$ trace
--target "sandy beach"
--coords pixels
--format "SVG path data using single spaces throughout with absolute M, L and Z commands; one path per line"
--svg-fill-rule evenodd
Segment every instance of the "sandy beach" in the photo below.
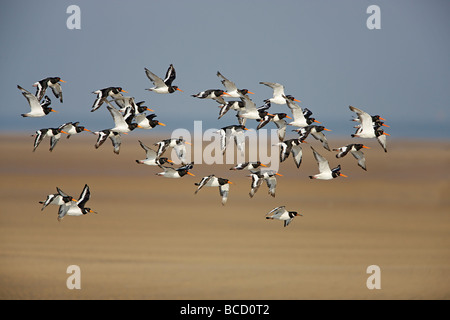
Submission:
M 450 177 L 448 170 L 450 159 L 450 141 L 413 141 L 388 140 L 387 154 L 374 140 L 366 142 L 372 149 L 365 151 L 368 171 L 361 170 L 351 155 L 338 159 L 314 140 L 310 144 L 328 158 L 332 166 L 339 164 L 348 178 L 340 177 L 331 181 L 310 180 L 308 176 L 317 173 L 317 167 L 308 144 L 304 146 L 304 160 L 298 170 L 291 157 L 281 165 L 275 199 L 269 196 L 265 184 L 251 199 L 248 172 L 230 171 L 231 165 L 195 165 L 191 172 L 196 175 L 174 180 L 156 176 L 160 168 L 136 164 L 135 160 L 146 158 L 137 139 L 150 146 L 159 139 L 155 136 L 131 134 L 123 138 L 120 155 L 114 155 L 110 141 L 98 149 L 93 148 L 97 138 L 88 133 L 61 140 L 53 151 L 49 153 L 47 139 L 33 152 L 33 139 L 27 135 L 1 135 L 1 178 L 0 253 L 0 299 L 133 299 L 171 300 L 184 299 L 253 299 L 290 300 L 315 299 L 450 299 Z M 57 221 L 57 206 L 49 206 L 42 211 L 40 202 L 58 187 L 77 198 L 86 183 L 91 187 L 91 198 L 87 205 L 99 213 L 78 217 L 66 216 L 61 222 Z M 228 202 L 223 207 L 217 188 L 204 188 L 196 195 L 194 183 L 212 173 L 232 181 Z M 281 221 L 265 219 L 266 212 L 281 205 L 304 214 L 284 228 Z M 66 285 L 69 265 L 78 265 L 81 271 L 81 289 L 69 290 Z M 381 289 L 369 290 L 365 283 L 370 275 L 366 271 L 372 264 L 380 267 Z M 330 147 L 338 147 L 345 142 L 329 139 Z

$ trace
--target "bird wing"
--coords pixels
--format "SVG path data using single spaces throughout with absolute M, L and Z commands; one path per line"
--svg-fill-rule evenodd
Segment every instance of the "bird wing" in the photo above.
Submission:
M 281 214 L 285 211 L 285 206 L 280 206 L 278 207 L 277 207 L 271 210 L 270 212 L 266 213 L 266 215 L 270 215 L 275 216 Z
M 387 140 L 387 139 L 386 135 L 382 134 L 378 136 L 377 135 L 377 140 L 379 143 L 383 148 L 386 153 L 387 151 L 387 146 L 386 148 Z
M 215 175 L 208 175 L 210 176 L 203 177 L 200 182 L 195 184 L 196 185 L 198 186 L 197 191 L 196 189 L 195 194 L 197 194 L 199 190 L 209 182 L 214 176 Z
M 331 171 L 328 161 L 321 155 L 311 146 L 312 151 L 319 167 L 319 172 L 324 172 Z
M 315 139 L 320 141 L 325 149 L 329 151 L 331 151 L 327 141 L 326 136 L 322 133 L 324 132 L 312 132 L 311 134 Z
M 173 65 L 174 64 L 171 64 L 168 69 L 166 73 L 165 78 L 163 81 L 167 86 L 170 86 L 175 79 L 176 78 L 176 74 L 175 69 Z
M 150 81 L 152 81 L 155 86 L 158 87 L 162 87 L 166 86 L 165 82 L 159 77 L 146 68 L 145 67 L 145 72 Z
M 63 102 L 63 98 L 61 85 L 58 83 L 56 83 L 50 86 L 52 90 L 52 91 L 56 98 L 59 98 L 60 102 Z
M 37 97 L 25 89 L 18 85 L 17 87 L 21 90 L 23 95 L 27 100 L 31 109 L 31 112 L 39 112 L 42 108 L 40 103 Z
M 47 130 L 43 129 L 39 130 L 37 130 L 36 133 L 34 143 L 34 148 L 33 150 L 34 152 L 39 145 L 45 136 L 46 136 Z
M 287 123 L 284 119 L 280 119 L 282 120 L 274 121 L 274 122 L 278 128 L 277 133 L 280 141 L 283 141 L 285 137 L 287 125 Z
M 142 141 L 138 140 L 138 143 L 139 141 L 141 147 L 145 150 L 146 154 L 146 158 L 149 159 L 153 160 L 157 158 L 157 154 L 156 151 L 146 146 Z
M 119 154 L 120 150 L 121 142 L 121 137 L 120 133 L 113 132 L 111 136 L 110 134 L 109 137 L 112 143 L 114 151 L 115 154 Z
M 361 125 L 359 133 L 361 133 L 364 131 L 373 130 L 373 124 L 372 117 L 366 112 L 360 109 L 356 108 L 352 106 L 349 106 L 350 110 L 356 113 L 360 122 L 361 122 Z
M 110 106 L 107 107 L 111 115 L 112 116 L 116 127 L 121 127 L 119 126 L 127 127 L 128 125 L 128 124 L 125 120 L 124 116 L 116 109 Z
M 239 150 L 243 153 L 245 150 L 245 136 L 243 131 L 239 131 L 234 134 L 234 139 L 237 146 Z
M 269 189 L 268 193 L 273 197 L 275 197 L 275 191 L 277 183 L 277 179 L 276 179 L 275 175 L 271 175 L 266 178 L 265 179 L 267 186 Z
M 222 185 L 219 186 L 219 192 L 222 198 L 222 205 L 225 205 L 226 201 L 227 202 L 230 186 L 227 182 L 226 184 Z
M 246 95 L 242 95 L 242 93 L 240 98 L 244 104 L 244 110 L 249 113 L 253 112 L 257 112 L 256 104 Z
M 302 160 L 302 149 L 301 145 L 293 145 L 291 150 L 292 156 L 293 154 L 294 161 L 298 169 L 300 167 Z
M 351 154 L 358 160 L 358 164 L 362 169 L 367 170 L 366 167 L 364 153 L 360 150 L 356 150 L 358 151 L 351 151 Z
M 183 141 L 182 143 L 178 144 L 176 144 L 174 148 L 178 158 L 184 163 L 186 162 L 186 147 Z
M 273 95 L 274 97 L 278 96 L 282 96 L 284 93 L 284 86 L 278 83 L 266 82 L 261 82 L 259 83 L 268 86 L 273 89 Z
M 90 198 L 90 189 L 88 185 L 86 183 L 81 193 L 77 202 L 75 203 L 81 208 L 83 208 L 87 202 Z
M 51 136 L 50 141 L 50 151 L 52 151 L 61 137 L 61 133 L 59 133 L 56 135 Z
M 157 155 L 157 157 L 160 157 L 166 150 L 168 146 L 168 142 L 167 140 L 163 140 L 156 143 L 154 144 L 158 146 Z
M 304 113 L 301 107 L 297 104 L 283 95 L 284 99 L 285 98 L 287 105 L 293 114 L 294 122 L 299 121 L 304 121 L 306 124 L 306 121 Z
M 251 186 L 251 190 L 249 194 L 251 198 L 252 197 L 253 197 L 258 190 L 261 185 L 263 181 L 263 178 L 258 175 L 260 174 L 256 173 L 252 173 L 251 175 L 252 181 Z
M 336 158 L 341 158 L 347 155 L 348 153 L 351 149 L 351 145 L 347 145 L 342 147 L 333 149 L 333 151 L 338 151 L 337 155 L 336 153 Z
M 229 92 L 236 91 L 237 89 L 235 83 L 229 80 L 225 77 L 218 71 L 217 74 L 218 77 L 222 79 L 221 82 L 227 90 Z

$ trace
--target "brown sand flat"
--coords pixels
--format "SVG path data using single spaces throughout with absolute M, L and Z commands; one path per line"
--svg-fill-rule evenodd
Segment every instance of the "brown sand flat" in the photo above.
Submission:
M 376 141 L 366 142 L 372 148 L 366 151 L 368 172 L 359 168 L 351 155 L 339 160 L 314 141 L 310 143 L 334 165 L 341 164 L 343 173 L 349 177 L 326 181 L 309 180 L 308 176 L 318 171 L 308 144 L 304 146 L 304 160 L 299 170 L 290 158 L 280 166 L 276 198 L 269 197 L 264 184 L 253 198 L 249 198 L 250 180 L 243 172 L 229 171 L 230 165 L 196 165 L 191 172 L 196 175 L 175 180 L 156 176 L 160 168 L 138 165 L 134 160 L 146 158 L 137 141 L 141 139 L 149 145 L 158 140 L 155 136 L 131 134 L 124 137 L 120 155 L 114 155 L 109 140 L 100 149 L 93 148 L 96 138 L 88 133 L 60 141 L 53 152 L 49 152 L 47 139 L 32 153 L 33 137 L 0 135 L 1 148 L 0 287 L 1 299 L 329 299 L 450 299 L 450 178 L 450 142 L 388 140 L 388 152 L 384 153 Z M 88 206 L 99 213 L 78 217 L 68 216 L 58 223 L 56 205 L 42 211 L 39 202 L 58 187 L 77 198 L 87 182 L 92 194 Z M 218 189 L 205 187 L 196 196 L 194 183 L 211 173 L 233 180 L 227 205 L 221 206 Z M 303 213 L 286 228 L 279 221 L 265 220 L 265 213 L 280 205 Z M 67 269 L 71 264 L 81 267 L 81 290 L 70 290 L 66 287 Z M 377 264 L 381 269 L 381 290 L 368 290 L 366 267 Z M 330 140 L 331 147 L 338 147 L 341 141 Z

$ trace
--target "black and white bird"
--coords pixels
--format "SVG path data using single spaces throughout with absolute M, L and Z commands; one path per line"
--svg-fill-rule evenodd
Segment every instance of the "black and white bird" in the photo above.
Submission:
M 244 134 L 245 130 L 250 130 L 245 127 L 246 126 L 240 125 L 231 125 L 222 128 L 215 132 L 219 134 L 220 134 L 221 150 L 224 155 L 230 139 L 233 139 L 239 151 L 240 150 L 243 154 L 245 150 L 245 136 Z
M 71 216 L 82 216 L 88 213 L 98 213 L 85 206 L 89 200 L 91 195 L 89 186 L 86 183 L 80 195 L 79 199 L 75 202 L 76 201 L 71 201 L 64 204 L 59 207 L 58 216 L 58 221 L 61 221 L 66 215 Z
M 48 205 L 55 205 L 60 206 L 65 204 L 71 201 L 77 201 L 77 200 L 63 192 L 60 188 L 56 187 L 57 191 L 56 193 L 47 195 L 47 196 L 45 201 L 39 201 L 39 203 L 43 205 L 41 209 L 42 212 Z
M 297 168 L 299 168 L 302 162 L 303 152 L 301 144 L 305 142 L 304 141 L 298 138 L 292 138 L 294 139 L 290 139 L 277 143 L 280 147 L 280 162 L 284 162 L 289 156 L 291 153 Z
M 191 145 L 191 143 L 184 140 L 185 139 L 181 137 L 179 138 L 173 138 L 165 139 L 155 143 L 156 144 L 153 145 L 158 146 L 157 153 L 157 157 L 159 157 L 169 148 L 173 148 L 179 160 L 180 159 L 182 163 L 182 164 L 186 164 L 186 156 L 187 152 L 186 148 L 186 144 Z
M 223 178 L 217 177 L 213 174 L 208 176 L 203 177 L 199 183 L 195 183 L 195 185 L 199 187 L 197 188 L 195 192 L 196 195 L 202 187 L 217 187 L 219 188 L 219 192 L 222 198 L 222 205 L 225 205 L 228 199 L 230 184 L 232 184 L 232 182 L 227 179 Z
M 51 99 L 47 96 L 45 96 L 43 101 L 41 102 L 39 101 L 37 97 L 25 89 L 18 85 L 17 84 L 17 88 L 22 91 L 23 96 L 27 99 L 30 108 L 30 112 L 21 114 L 22 117 L 42 117 L 47 115 L 51 112 L 58 112 L 53 109 L 49 107 L 51 103 Z
M 174 168 L 160 165 L 158 166 L 165 171 L 158 173 L 155 174 L 166 178 L 180 178 L 186 175 L 196 176 L 190 172 L 189 172 L 193 167 L 193 162 L 189 164 L 185 165 L 178 168 Z
M 350 136 L 353 137 L 364 138 L 369 139 L 376 138 L 380 144 L 383 148 L 385 152 L 387 152 L 386 143 L 386 136 L 390 134 L 385 133 L 380 124 L 374 123 L 372 116 L 368 113 L 360 109 L 356 108 L 352 106 L 348 106 L 350 110 L 356 113 L 360 123 L 355 133 Z
M 322 144 L 322 145 L 326 150 L 331 151 L 330 147 L 329 146 L 328 141 L 323 131 L 331 131 L 331 130 L 324 127 L 325 126 L 312 125 L 308 125 L 308 126 L 293 130 L 297 132 L 303 140 L 310 134 L 317 140 L 319 140 Z
M 92 92 L 92 93 L 97 94 L 97 97 L 93 104 L 91 108 L 91 112 L 95 111 L 102 106 L 104 102 L 106 102 L 108 97 L 111 97 L 116 103 L 119 107 L 123 107 L 125 103 L 121 98 L 123 98 L 122 92 L 127 93 L 129 93 L 121 88 L 123 87 L 108 87 L 106 88 L 97 90 Z
M 370 149 L 370 147 L 366 146 L 363 144 L 348 144 L 348 145 L 341 147 L 332 149 L 334 150 L 332 151 L 337 151 L 336 158 L 341 158 L 345 156 L 350 152 L 358 162 L 358 166 L 367 171 L 365 158 L 364 154 L 361 149 L 365 148 Z
M 60 140 L 61 136 L 61 128 L 59 127 L 57 128 L 45 128 L 37 130 L 31 137 L 35 137 L 34 141 L 34 145 L 33 152 L 34 152 L 46 136 L 50 138 L 50 146 L 49 151 L 53 151 L 58 141 Z
M 151 148 L 145 145 L 142 141 L 138 140 L 140 144 L 140 145 L 144 150 L 146 153 L 146 158 L 143 160 L 137 160 L 135 161 L 139 164 L 143 164 L 151 166 L 157 166 L 162 165 L 166 163 L 172 164 L 174 162 L 172 161 L 166 157 L 159 157 L 157 156 L 157 152 Z
M 77 122 L 68 122 L 61 125 L 60 126 L 59 128 L 61 128 L 61 132 L 67 134 L 67 139 L 68 139 L 73 135 L 78 134 L 84 131 L 91 132 L 91 131 L 83 126 L 79 125 L 79 124 L 78 120 Z
M 158 116 L 155 114 L 151 114 L 147 115 L 143 113 L 141 113 L 134 116 L 134 119 L 139 128 L 148 130 L 154 128 L 159 125 L 161 126 L 165 126 L 167 125 L 155 119 Z
M 311 146 L 314 156 L 318 165 L 319 171 L 319 173 L 314 175 L 309 176 L 310 179 L 329 180 L 331 180 L 340 176 L 344 177 L 348 177 L 347 176 L 341 173 L 341 167 L 339 164 L 336 168 L 330 169 L 329 162 L 321 155 Z
M 239 163 L 231 168 L 229 169 L 232 170 L 259 170 L 261 166 L 263 167 L 267 167 L 267 166 L 259 161 L 255 161 L 257 162 L 249 162 Z
M 295 211 L 289 211 L 284 207 L 286 206 L 280 206 L 271 210 L 270 212 L 266 213 L 266 219 L 274 219 L 283 221 L 284 227 L 286 227 L 290 224 L 294 217 L 298 216 L 302 216 L 303 215 Z
M 247 89 L 238 89 L 235 83 L 231 81 L 224 76 L 223 76 L 218 70 L 217 75 L 221 80 L 222 85 L 223 84 L 226 89 L 226 91 L 225 91 L 228 95 L 230 97 L 238 98 L 242 95 L 251 94 L 255 94 Z
M 120 150 L 121 142 L 121 134 L 117 132 L 115 132 L 109 129 L 104 130 L 92 132 L 94 134 L 98 136 L 97 140 L 95 144 L 95 148 L 97 149 L 109 138 L 111 141 L 113 148 L 113 150 L 115 154 L 119 154 Z
M 219 89 L 207 89 L 209 90 L 205 90 L 190 96 L 195 97 L 201 99 L 216 99 L 223 96 L 224 95 L 230 95 L 223 90 Z
M 241 97 L 240 98 L 244 105 L 244 107 L 239 109 L 237 113 L 238 118 L 249 119 L 260 121 L 264 118 L 265 115 L 272 115 L 267 112 L 268 107 L 269 109 L 271 105 L 258 108 L 257 108 L 255 103 L 246 95 L 241 95 Z M 240 121 L 240 124 L 245 124 L 245 121 L 243 122 Z
M 250 194 L 249 192 L 250 197 L 253 197 L 258 190 L 262 183 L 265 181 L 267 185 L 268 189 L 268 193 L 273 197 L 275 197 L 277 182 L 276 176 L 282 176 L 282 175 L 272 170 L 263 170 L 265 171 L 259 170 L 261 171 L 251 171 L 250 177 L 252 178 L 251 189 Z
M 66 82 L 59 77 L 48 77 L 46 78 L 34 83 L 32 87 L 37 87 L 35 95 L 37 97 L 38 101 L 41 101 L 45 94 L 47 89 L 50 87 L 55 97 L 59 99 L 62 104 L 63 100 L 62 89 L 59 82 L 64 82 L 62 83 Z
M 286 97 L 292 100 L 298 102 L 302 102 L 289 95 L 285 95 L 285 89 L 283 85 L 279 83 L 267 82 L 258 82 L 261 84 L 265 85 L 269 87 L 273 90 L 273 97 L 268 99 L 266 99 L 272 103 L 282 105 L 286 104 Z
M 169 68 L 167 69 L 166 74 L 164 80 L 146 68 L 144 68 L 147 78 L 153 83 L 154 87 L 147 89 L 146 90 L 161 94 L 168 94 L 173 93 L 177 91 L 183 91 L 172 84 L 176 77 L 176 73 L 173 64 L 170 64 Z

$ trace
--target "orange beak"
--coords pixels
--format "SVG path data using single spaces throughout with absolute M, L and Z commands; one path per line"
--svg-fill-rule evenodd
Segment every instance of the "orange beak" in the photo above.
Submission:
M 384 135 L 390 136 L 390 134 L 383 132 Z
M 184 91 L 178 88 L 176 90 L 183 92 L 184 92 Z
M 167 162 L 172 163 L 173 163 L 173 161 L 169 159 L 167 159 Z
M 165 126 L 166 126 L 166 124 L 159 122 L 158 121 L 158 125 Z
M 289 116 L 286 116 L 286 118 L 291 119 L 293 119 Z
M 228 181 L 229 184 L 234 184 L 230 181 Z
M 186 173 L 192 176 L 196 176 L 195 175 L 189 172 Z
M 316 120 L 312 121 L 320 124 L 322 123 Z
M 247 93 L 251 94 L 255 94 L 253 92 L 247 91 Z
M 341 173 L 339 175 L 343 177 L 348 177 L 348 176 Z
M 53 112 L 57 113 L 59 112 L 53 109 L 50 111 Z
M 299 100 L 294 98 L 293 100 L 297 102 L 302 102 Z
M 121 92 L 128 93 L 128 92 L 122 89 Z
M 82 130 L 86 131 L 91 132 L 91 130 L 85 128 Z
M 381 117 L 378 118 L 381 120 L 385 121 L 387 120 Z
M 389 127 L 391 126 L 383 124 L 382 125 L 382 126 Z
M 332 131 L 332 130 L 325 128 L 323 129 L 326 131 Z
M 371 148 L 364 145 L 361 147 L 369 149 Z
M 193 145 L 189 142 L 185 141 L 186 144 L 191 145 Z
M 276 173 L 276 175 L 280 176 L 284 176 L 282 174 Z
M 147 109 L 145 110 L 153 112 L 155 111 L 147 107 Z
M 223 95 L 227 95 L 229 96 L 231 95 L 226 92 L 223 92 Z
M 63 82 L 63 83 L 67 82 L 61 79 L 59 81 Z
M 262 165 L 260 166 L 267 167 L 267 166 L 263 164 L 259 164 Z

